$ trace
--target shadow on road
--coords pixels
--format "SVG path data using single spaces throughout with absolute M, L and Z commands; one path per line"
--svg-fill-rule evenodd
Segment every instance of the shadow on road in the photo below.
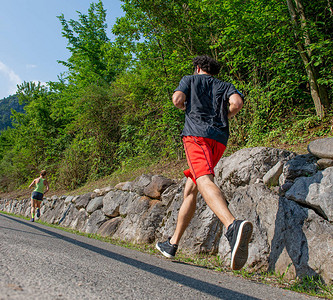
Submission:
M 153 274 L 167 279 L 207 294 L 222 299 L 231 299 L 254 300 L 259 298 L 253 297 L 228 289 L 188 276 L 164 269 L 120 254 L 94 246 L 84 242 L 79 241 L 67 236 L 52 231 L 35 225 L 38 225 L 9 216 L 0 214 L 1 217 L 4 217 L 16 222 L 30 227 L 52 236 L 99 254 L 126 264 Z
M 20 232 L 22 233 L 35 235 L 40 236 L 46 236 L 46 237 L 50 235 L 44 234 L 32 233 L 28 231 L 20 230 L 13 228 L 8 227 L 0 226 L 0 229 L 4 229 L 13 231 Z M 0 215 L 0 216 L 4 216 L 2 215 Z M 51 237 L 54 238 L 56 237 Z

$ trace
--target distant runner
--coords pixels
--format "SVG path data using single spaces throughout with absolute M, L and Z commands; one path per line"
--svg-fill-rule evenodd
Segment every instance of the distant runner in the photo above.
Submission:
M 38 219 L 40 216 L 40 208 L 43 198 L 43 197 L 49 190 L 49 185 L 46 179 L 46 171 L 42 170 L 39 177 L 33 180 L 29 187 L 30 188 L 34 185 L 36 186 L 34 190 L 31 195 L 31 222 L 34 222 L 35 218 L 35 211 L 37 208 L 36 215 Z M 46 188 L 45 192 L 44 188 Z
M 183 77 L 173 95 L 172 99 L 175 106 L 180 109 L 185 111 L 185 123 L 182 136 L 189 169 L 183 172 L 187 178 L 184 191 L 184 199 L 180 208 L 175 232 L 166 242 L 157 242 L 156 247 L 165 257 L 173 258 L 177 251 L 179 242 L 194 214 L 196 207 L 196 199 L 199 191 L 207 204 L 217 216 L 227 229 L 226 236 L 231 246 L 231 269 L 240 270 L 246 263 L 248 256 L 248 245 L 250 241 L 253 229 L 253 224 L 245 220 L 236 220 L 229 210 L 226 202 L 219 188 L 214 182 L 214 168 L 222 156 L 226 148 L 229 135 L 229 124 L 228 120 L 237 114 L 243 106 L 244 97 L 231 83 L 223 82 L 213 77 L 219 73 L 221 67 L 218 62 L 205 55 L 194 58 L 193 63 L 195 70 L 193 75 Z

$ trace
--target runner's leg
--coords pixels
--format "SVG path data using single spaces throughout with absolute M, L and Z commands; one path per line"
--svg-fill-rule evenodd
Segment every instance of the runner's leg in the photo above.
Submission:
M 227 229 L 233 222 L 235 219 L 228 208 L 227 203 L 220 189 L 215 185 L 213 175 L 203 175 L 197 179 L 197 184 L 199 192 L 200 192 L 207 204 L 212 210 L 224 225 Z
M 179 211 L 178 216 L 177 222 L 176 229 L 170 241 L 171 244 L 178 244 L 183 234 L 190 222 L 194 214 L 196 207 L 196 200 L 198 191 L 197 186 L 193 183 L 192 179 L 188 178 L 186 184 L 185 183 L 184 195 L 184 199 Z
M 35 211 L 35 204 L 34 203 L 35 201 L 32 197 L 31 199 L 31 218 L 34 219 Z
M 36 214 L 37 218 L 40 218 L 40 209 L 42 201 L 38 201 L 40 200 L 36 201 L 36 206 L 37 206 L 36 210 Z

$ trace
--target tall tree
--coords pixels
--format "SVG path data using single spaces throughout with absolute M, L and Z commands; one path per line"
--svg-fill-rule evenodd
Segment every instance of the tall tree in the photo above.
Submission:
M 325 113 L 324 112 L 324 107 L 329 108 L 330 103 L 326 86 L 322 84 L 318 81 L 319 77 L 319 73 L 314 63 L 313 53 L 311 45 L 312 44 L 310 35 L 311 30 L 310 21 L 307 17 L 305 13 L 305 9 L 301 0 L 287 0 L 288 9 L 289 11 L 294 32 L 296 45 L 301 57 L 304 64 L 309 81 L 310 89 L 313 101 L 315 106 L 316 112 L 318 117 L 323 118 Z M 315 22 L 312 22 L 311 26 L 316 26 Z M 329 0 L 327 4 L 330 4 Z
M 91 3 L 87 15 L 79 12 L 79 19 L 67 21 L 63 14 L 58 17 L 62 25 L 62 34 L 68 41 L 67 49 L 71 52 L 71 57 L 66 61 L 58 61 L 62 64 L 68 67 L 69 79 L 71 83 L 83 85 L 92 83 L 97 83 L 108 84 L 114 80 L 116 75 L 126 68 L 126 60 L 122 46 L 111 42 L 106 33 L 107 26 L 106 21 L 106 11 L 101 0 L 97 3 Z

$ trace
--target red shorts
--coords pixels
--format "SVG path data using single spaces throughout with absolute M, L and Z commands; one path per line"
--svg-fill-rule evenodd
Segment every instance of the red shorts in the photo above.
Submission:
M 215 175 L 214 168 L 222 156 L 226 148 L 226 146 L 212 139 L 208 138 L 199 137 L 193 136 L 184 136 L 183 139 L 184 149 L 185 149 L 187 161 L 190 168 L 184 171 L 184 175 L 192 179 L 196 185 L 196 179 L 201 176 L 210 174 Z

